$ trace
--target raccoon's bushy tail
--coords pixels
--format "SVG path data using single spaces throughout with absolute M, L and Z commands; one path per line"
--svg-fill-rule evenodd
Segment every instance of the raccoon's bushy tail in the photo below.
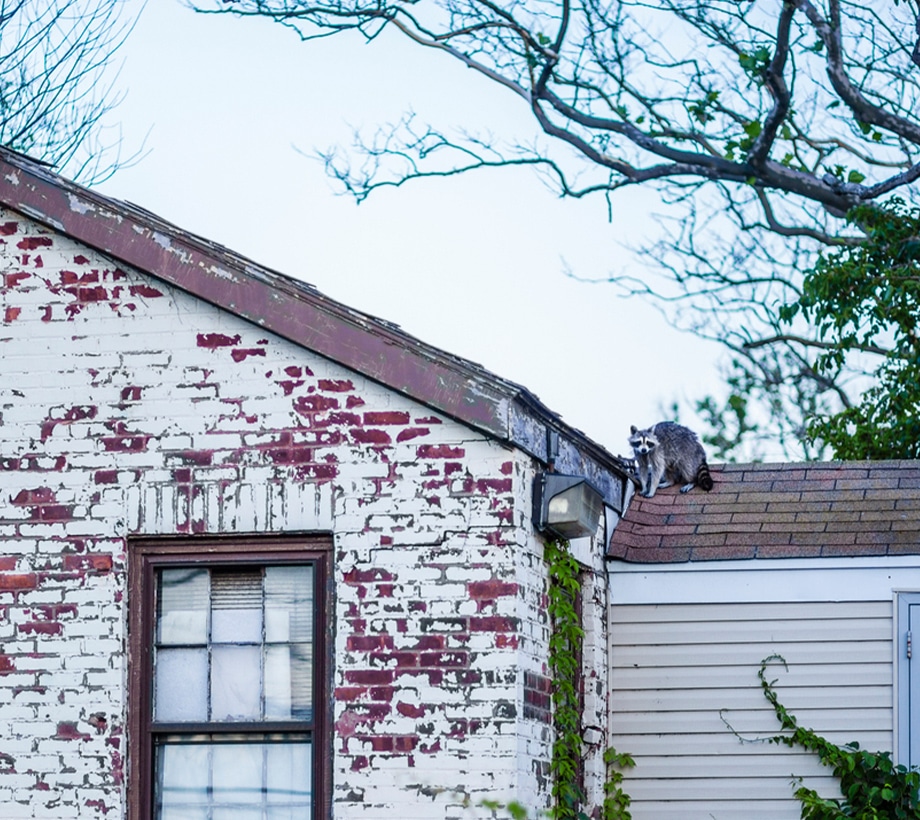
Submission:
M 696 483 L 704 490 L 708 492 L 712 490 L 714 485 L 714 483 L 707 464 L 704 460 L 699 466 L 696 477 Z

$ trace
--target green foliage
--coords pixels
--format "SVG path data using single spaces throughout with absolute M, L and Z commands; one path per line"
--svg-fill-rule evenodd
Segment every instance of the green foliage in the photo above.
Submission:
M 564 540 L 546 543 L 545 555 L 549 570 L 549 611 L 552 627 L 549 649 L 549 664 L 553 679 L 552 691 L 554 728 L 556 732 L 551 761 L 553 806 L 549 815 L 554 820 L 589 820 L 583 809 L 586 798 L 583 790 L 581 769 L 583 754 L 581 731 L 582 709 L 580 686 L 582 651 L 584 636 L 580 612 L 580 568 Z M 609 747 L 603 756 L 608 775 L 604 786 L 605 796 L 600 815 L 601 820 L 632 820 L 629 812 L 630 798 L 622 789 L 623 774 L 621 770 L 636 765 L 631 756 Z
M 801 817 L 805 820 L 842 820 L 847 817 L 862 820 L 914 820 L 920 816 L 920 771 L 893 764 L 890 753 L 862 750 L 856 742 L 839 747 L 808 729 L 803 728 L 780 702 L 774 688 L 775 682 L 766 680 L 766 669 L 773 660 L 787 665 L 781 656 L 771 655 L 762 662 L 758 675 L 764 693 L 786 733 L 767 738 L 769 742 L 794 747 L 800 747 L 817 754 L 822 763 L 831 768 L 840 782 L 842 798 L 822 798 L 815 791 L 800 784 L 794 795 L 802 804 Z
M 605 797 L 602 808 L 601 816 L 602 820 L 631 820 L 631 814 L 628 810 L 631 800 L 630 796 L 624 792 L 621 785 L 624 778 L 622 769 L 635 767 L 635 760 L 628 754 L 618 752 L 611 746 L 605 751 L 604 760 L 607 770 L 607 779 L 605 783 Z
M 736 461 L 735 453 L 744 445 L 745 439 L 758 432 L 759 426 L 750 420 L 748 413 L 748 398 L 750 394 L 742 390 L 741 381 L 743 371 L 737 362 L 735 372 L 727 378 L 730 394 L 722 406 L 713 396 L 707 396 L 696 402 L 696 410 L 710 429 L 701 435 L 701 439 L 708 449 L 711 458 L 716 461 Z
M 865 242 L 823 254 L 813 269 L 806 274 L 800 300 L 781 309 L 781 319 L 788 324 L 799 314 L 817 327 L 818 338 L 828 346 L 815 363 L 816 372 L 829 378 L 839 373 L 847 358 L 853 354 L 881 357 L 872 382 L 858 403 L 835 413 L 815 414 L 806 429 L 810 440 L 828 443 L 840 459 L 920 458 L 920 264 L 920 208 L 910 207 L 896 197 L 883 205 L 864 205 L 854 208 L 847 217 L 867 234 Z
M 515 801 L 512 801 L 506 804 L 496 800 L 487 800 L 480 801 L 480 806 L 492 812 L 494 816 L 498 816 L 498 812 L 505 812 L 513 820 L 528 820 L 529 815 L 526 808 L 521 804 Z
M 584 634 L 579 611 L 579 565 L 569 551 L 567 542 L 548 542 L 545 549 L 549 572 L 549 613 L 553 624 L 549 647 L 549 665 L 553 676 L 552 694 L 555 735 L 551 765 L 553 777 L 552 793 L 554 801 L 551 816 L 554 820 L 588 820 L 581 807 L 585 800 L 581 774 L 582 747 L 581 728 L 580 668 Z

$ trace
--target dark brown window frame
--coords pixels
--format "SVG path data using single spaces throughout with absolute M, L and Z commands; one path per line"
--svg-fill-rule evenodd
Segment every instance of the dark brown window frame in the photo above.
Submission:
M 312 820 L 331 817 L 331 689 L 328 677 L 332 668 L 330 653 L 333 649 L 331 564 L 332 540 L 331 535 L 306 534 L 302 535 L 270 536 L 167 538 L 134 538 L 128 542 L 128 788 L 128 817 L 132 820 L 153 820 L 154 737 L 161 729 L 155 732 L 152 719 L 153 639 L 155 620 L 155 570 L 171 567 L 235 567 L 250 564 L 259 566 L 311 562 L 317 567 L 316 631 L 314 687 L 313 758 L 314 803 Z M 289 730 L 290 724 L 259 723 L 260 731 Z M 231 731 L 240 729 L 238 724 L 227 727 Z

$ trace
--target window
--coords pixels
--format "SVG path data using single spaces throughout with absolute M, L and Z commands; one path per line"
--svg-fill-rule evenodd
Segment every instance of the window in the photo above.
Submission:
M 325 815 L 328 774 L 325 731 L 325 597 L 329 540 L 316 538 L 285 539 L 132 541 L 130 553 L 130 624 L 131 646 L 130 716 L 130 816 L 152 820 L 317 820 Z
M 920 656 L 920 592 L 898 593 L 898 620 L 896 653 L 898 676 L 898 763 L 910 767 L 920 766 Z

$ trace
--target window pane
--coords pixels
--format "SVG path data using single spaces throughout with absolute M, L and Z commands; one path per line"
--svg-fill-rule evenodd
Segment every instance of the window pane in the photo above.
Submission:
M 283 646 L 267 646 L 265 652 L 265 720 L 290 720 L 292 711 L 291 682 L 291 666 L 290 647 Z
M 217 643 L 261 643 L 263 639 L 262 622 L 262 571 L 248 569 L 244 571 L 213 570 L 212 575 L 212 614 L 211 641 Z
M 182 645 L 204 645 L 207 641 L 207 619 L 209 603 L 209 582 L 207 570 L 167 569 L 159 573 L 157 636 L 157 644 Z
M 267 646 L 265 653 L 265 716 L 267 720 L 312 720 L 313 710 L 313 656 L 311 644 L 295 644 L 290 646 Z
M 313 649 L 312 644 L 295 644 L 290 647 L 291 655 L 291 691 L 292 705 L 291 712 L 292 718 L 300 720 L 313 720 Z
M 207 814 L 209 774 L 210 767 L 208 746 L 193 744 L 172 744 L 159 747 L 157 753 L 157 802 L 161 807 L 160 816 L 165 819 L 206 818 Z
M 215 735 L 198 735 L 196 740 L 211 738 L 202 742 L 184 742 L 180 736 L 170 736 L 157 749 L 156 820 L 310 820 L 312 804 L 312 747 L 305 738 L 286 735 L 273 735 L 274 742 L 265 742 L 266 735 L 254 735 L 251 742 L 244 742 L 237 736 L 230 742 L 214 742 Z
M 259 646 L 213 646 L 212 651 L 211 696 L 211 721 L 248 721 L 259 720 L 261 716 L 261 652 Z
M 203 649 L 161 649 L 156 652 L 154 720 L 161 722 L 199 722 L 208 720 L 207 709 L 208 675 L 207 650 Z
M 263 746 L 259 744 L 246 745 L 236 744 L 224 744 L 213 746 L 213 799 L 215 806 L 243 806 L 247 804 L 260 804 L 263 799 Z
M 266 642 L 313 641 L 313 567 L 309 565 L 303 566 L 278 566 L 266 568 L 265 578 L 266 616 Z
M 206 807 L 197 807 L 165 806 L 161 807 L 158 817 L 162 820 L 210 820 Z
M 299 744 L 267 744 L 267 788 L 268 802 L 279 808 L 286 806 L 308 807 L 312 799 L 312 747 L 306 743 Z M 300 818 L 301 814 L 284 815 L 279 813 L 278 817 L 295 816 Z

